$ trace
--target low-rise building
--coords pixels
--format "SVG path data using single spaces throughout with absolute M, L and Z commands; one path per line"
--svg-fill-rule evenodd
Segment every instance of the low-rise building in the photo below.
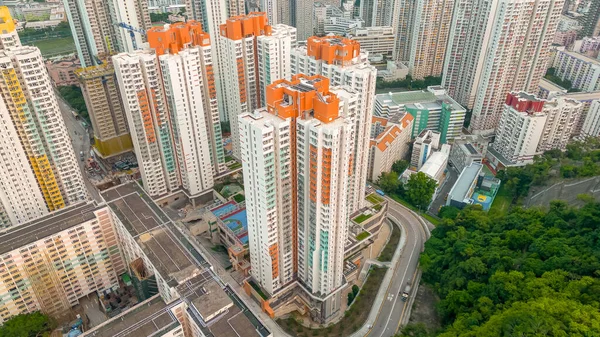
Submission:
M 481 205 L 484 210 L 489 210 L 497 193 L 501 183 L 498 179 L 485 175 L 482 171 L 483 165 L 479 163 L 474 163 L 465 167 L 461 172 L 457 180 L 448 194 L 446 201 L 446 206 L 452 206 L 461 209 L 468 205 L 477 204 Z
M 413 126 L 412 136 L 413 138 L 420 134 L 423 130 L 433 130 L 440 133 L 440 137 L 441 144 L 460 136 L 466 114 L 466 109 L 459 104 L 446 93 L 446 90 L 438 86 L 430 86 L 426 90 L 420 91 L 401 92 L 376 95 L 374 115 L 381 117 L 388 117 L 399 112 L 409 112 L 415 119 Z
M 557 96 L 567 94 L 567 89 L 564 88 L 542 77 L 539 84 L 539 90 L 537 96 L 543 99 L 551 99 Z
M 388 60 L 386 64 L 386 69 L 382 70 L 378 70 L 377 76 L 387 82 L 401 80 L 405 79 L 409 72 L 408 66 L 404 63 L 400 61 L 394 61 Z
M 383 55 L 384 58 L 389 59 L 392 57 L 396 38 L 392 26 L 385 26 L 379 27 L 368 27 L 356 28 L 351 31 L 348 37 L 360 43 L 361 48 L 369 52 L 369 54 L 376 54 Z
M 81 67 L 81 65 L 77 57 L 70 57 L 51 61 L 53 60 L 48 61 L 47 60 L 45 64 L 51 79 L 54 82 L 55 86 L 62 86 L 79 85 L 75 71 Z
M 592 58 L 595 58 L 599 56 L 600 48 L 600 36 L 593 37 L 584 37 L 583 39 L 575 41 L 573 47 L 573 51 L 580 53 Z
M 413 119 L 412 115 L 406 113 L 398 116 L 398 118 L 389 121 L 380 117 L 373 117 L 373 120 L 370 145 L 368 176 L 371 181 L 376 181 L 382 173 L 391 171 L 393 163 L 404 158 L 408 155 Z
M 449 160 L 456 169 L 460 172 L 466 167 L 474 163 L 482 164 L 483 155 L 478 150 L 475 146 L 466 140 L 460 139 L 456 139 L 452 145 Z
M 441 135 L 437 132 L 429 130 L 423 130 L 416 138 L 414 142 L 411 157 L 410 167 L 415 170 L 419 170 L 425 163 L 431 154 L 436 151 L 440 148 L 440 139 Z
M 440 151 L 437 151 L 432 154 L 418 171 L 418 172 L 422 172 L 428 176 L 436 181 L 438 187 L 442 186 L 445 178 L 445 172 L 447 167 L 451 146 L 447 144 L 442 144 Z

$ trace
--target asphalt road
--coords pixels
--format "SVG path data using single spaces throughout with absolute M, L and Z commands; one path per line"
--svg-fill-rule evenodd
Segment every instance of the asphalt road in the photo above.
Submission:
M 85 161 L 81 161 L 80 156 L 80 152 L 83 151 L 85 159 L 90 156 L 91 143 L 90 145 L 90 136 L 80 121 L 76 119 L 74 115 L 72 114 L 70 106 L 56 93 L 58 104 L 64 119 L 79 165 L 85 183 L 88 191 L 94 200 L 101 201 L 100 196 L 98 191 L 89 180 L 85 171 Z
M 456 168 L 452 166 L 448 166 L 447 171 L 446 178 L 444 184 L 440 190 L 430 206 L 430 213 L 437 214 L 440 208 L 446 204 L 446 196 L 450 191 L 457 180 L 460 172 L 457 172 Z
M 401 323 L 407 316 L 410 300 L 403 302 L 400 298 L 399 293 L 403 292 L 407 284 L 411 285 L 410 297 L 414 296 L 417 287 L 413 284 L 417 271 L 419 258 L 424 246 L 427 236 L 426 230 L 417 218 L 405 207 L 386 197 L 388 204 L 388 214 L 396 218 L 405 229 L 406 237 L 406 243 L 398 261 L 396 266 L 395 273 L 393 277 L 380 312 L 376 320 L 367 336 L 372 337 L 389 337 L 394 336 L 399 328 Z

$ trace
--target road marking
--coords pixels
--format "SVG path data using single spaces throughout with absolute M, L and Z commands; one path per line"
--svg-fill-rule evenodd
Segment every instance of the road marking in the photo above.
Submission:
M 404 315 L 409 303 L 410 303 L 410 296 L 408 300 L 407 298 L 406 304 L 403 309 L 401 313 L 400 318 L 398 324 L 394 333 L 395 334 L 397 333 L 400 327 L 403 320 Z M 415 279 L 418 269 L 418 267 L 417 266 L 413 275 L 411 284 L 412 283 L 414 283 Z M 415 287 L 414 284 L 412 287 L 413 289 L 417 289 L 419 287 Z M 414 294 L 415 296 L 417 295 L 415 294 Z
M 384 331 L 388 329 L 389 321 L 391 319 L 391 315 L 393 314 L 394 309 L 397 302 L 397 298 L 393 303 L 392 307 L 388 316 L 388 318 L 384 327 Z M 407 267 L 409 266 L 415 251 L 416 246 L 416 241 L 414 241 L 413 248 L 407 262 Z M 402 289 L 402 285 L 404 284 L 404 279 L 406 275 L 407 269 L 404 269 L 404 272 L 402 278 L 401 277 L 400 289 Z M 398 261 L 399 263 L 401 258 L 401 256 Z M 414 230 L 414 227 L 410 229 Z

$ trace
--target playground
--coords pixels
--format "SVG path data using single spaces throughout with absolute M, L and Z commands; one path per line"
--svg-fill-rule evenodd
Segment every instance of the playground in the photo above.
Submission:
M 225 226 L 232 232 L 243 245 L 248 245 L 248 232 L 247 213 L 245 208 L 241 209 L 239 205 L 233 201 L 229 202 L 211 210 L 212 213 L 222 221 Z

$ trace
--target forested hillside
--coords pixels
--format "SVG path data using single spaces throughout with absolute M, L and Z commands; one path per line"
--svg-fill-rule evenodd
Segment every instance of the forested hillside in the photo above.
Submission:
M 600 336 L 600 203 L 592 201 L 577 210 L 562 202 L 553 202 L 549 210 L 515 208 L 505 215 L 491 216 L 477 208 L 470 207 L 460 212 L 454 220 L 447 219 L 433 231 L 421 259 L 424 282 L 431 284 L 440 297 L 439 311 L 444 321 L 445 329 L 440 336 L 446 337 L 455 336 Z

